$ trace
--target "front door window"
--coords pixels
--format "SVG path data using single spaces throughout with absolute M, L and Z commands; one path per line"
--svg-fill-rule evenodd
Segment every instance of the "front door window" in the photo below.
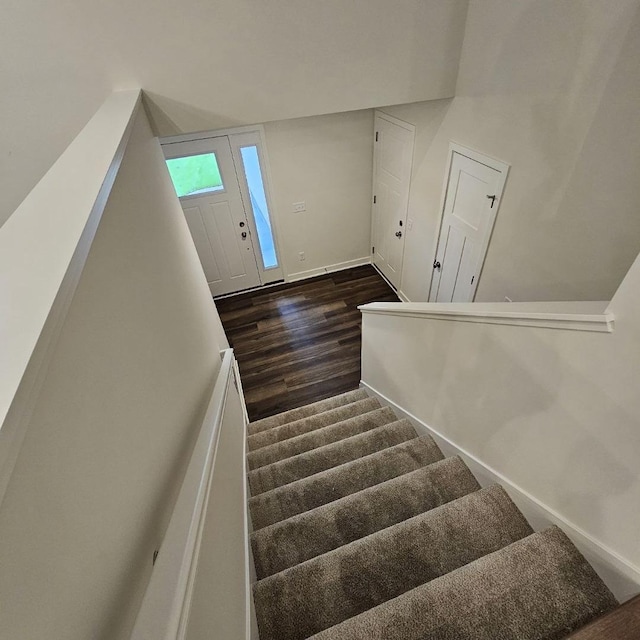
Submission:
M 240 147 L 244 171 L 257 232 L 261 255 L 265 269 L 278 268 L 278 263 L 274 239 L 259 159 L 258 150 L 256 145 Z
M 224 191 L 224 187 L 215 152 L 168 159 L 166 162 L 174 187 L 179 198 L 187 196 L 200 195 L 208 193 Z

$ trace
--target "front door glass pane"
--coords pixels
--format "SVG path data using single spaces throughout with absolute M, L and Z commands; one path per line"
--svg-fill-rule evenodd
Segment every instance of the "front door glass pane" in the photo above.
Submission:
M 225 190 L 222 180 L 215 153 L 209 153 L 176 158 L 165 160 L 178 197 L 196 195 Z
M 260 250 L 265 269 L 274 268 L 278 266 L 274 239 L 262 176 L 257 148 L 256 145 L 244 147 L 240 149 L 256 227 L 258 236 Z

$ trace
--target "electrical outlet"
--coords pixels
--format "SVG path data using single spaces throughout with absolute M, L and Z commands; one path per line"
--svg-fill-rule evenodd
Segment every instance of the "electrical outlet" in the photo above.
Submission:
M 299 260 L 301 261 L 305 261 L 305 254 L 302 250 L 300 253 L 299 251 Z
M 292 208 L 293 206 L 293 212 L 302 212 L 306 211 L 306 206 L 304 201 L 302 202 L 293 203 Z

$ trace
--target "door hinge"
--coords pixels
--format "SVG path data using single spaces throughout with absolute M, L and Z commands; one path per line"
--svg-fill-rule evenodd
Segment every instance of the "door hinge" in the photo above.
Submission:
M 372 246 L 372 254 L 376 253 L 375 252 L 375 248 L 376 247 Z
M 471 283 L 472 285 L 475 279 L 475 274 L 474 276 L 472 276 Z
M 377 197 L 375 194 L 373 197 L 373 202 L 375 205 L 377 201 Z
M 378 142 L 379 136 L 379 132 L 376 131 L 375 136 L 375 141 Z

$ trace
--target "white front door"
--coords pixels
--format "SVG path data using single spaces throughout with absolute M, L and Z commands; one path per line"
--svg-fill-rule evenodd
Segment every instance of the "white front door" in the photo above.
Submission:
M 375 121 L 373 206 L 372 213 L 372 262 L 396 289 L 400 289 L 406 227 L 406 221 L 414 143 L 414 127 L 376 111 Z
M 471 302 L 474 297 L 496 215 L 508 169 L 507 165 L 452 144 L 450 156 L 450 168 L 447 183 L 442 222 L 433 270 L 429 302 Z
M 168 166 L 211 291 L 214 296 L 259 286 L 261 282 L 251 231 L 243 203 L 228 136 L 219 137 L 180 143 L 174 143 L 163 147 Z

